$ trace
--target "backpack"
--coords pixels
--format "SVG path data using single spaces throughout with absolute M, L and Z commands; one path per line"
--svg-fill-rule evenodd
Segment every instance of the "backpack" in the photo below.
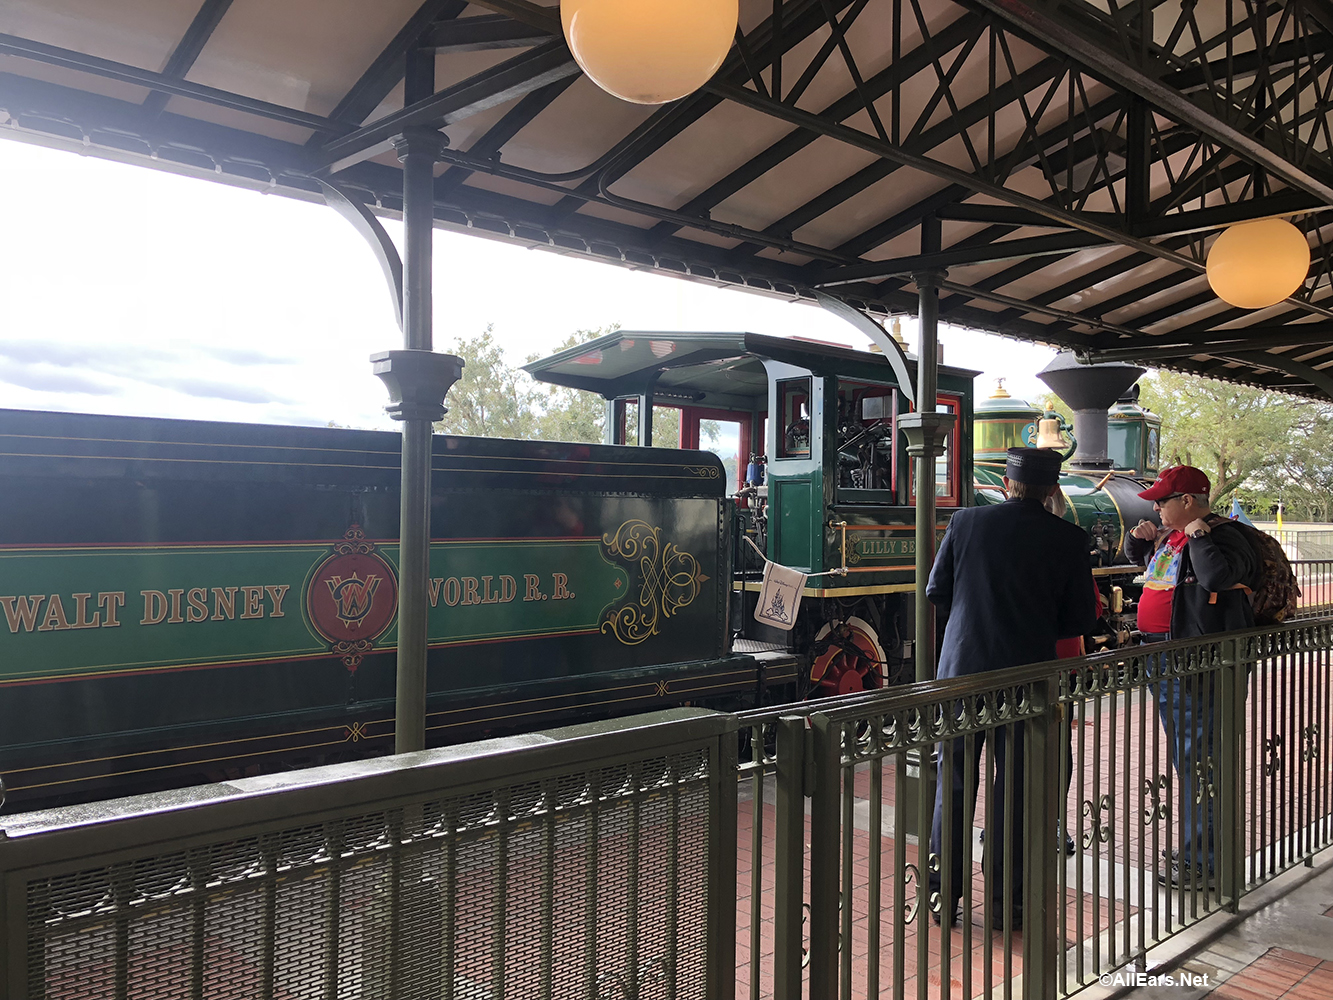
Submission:
M 1279 542 L 1266 532 L 1237 520 L 1215 516 L 1219 519 L 1210 523 L 1229 522 L 1237 527 L 1250 545 L 1260 565 L 1258 584 L 1250 595 L 1256 624 L 1262 626 L 1274 625 L 1283 622 L 1295 614 L 1301 592 L 1291 565 Z

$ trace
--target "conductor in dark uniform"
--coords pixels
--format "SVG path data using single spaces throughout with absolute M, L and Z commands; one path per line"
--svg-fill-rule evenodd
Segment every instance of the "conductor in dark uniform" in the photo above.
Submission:
M 1048 512 L 1043 502 L 1058 489 L 1061 455 L 1051 450 L 1013 448 L 1009 450 L 1004 481 L 1009 499 L 995 506 L 959 510 L 951 517 L 927 585 L 927 596 L 946 620 L 938 673 L 939 678 L 957 677 L 1056 658 L 1056 640 L 1090 634 L 1096 623 L 1090 592 L 1093 588 L 1087 536 L 1081 528 Z M 993 924 L 1002 926 L 1005 902 L 1002 895 L 1006 853 L 1012 868 L 1012 927 L 1022 923 L 1022 816 L 1005 821 L 1006 771 L 1012 774 L 1011 802 L 1018 813 L 1023 799 L 1023 725 L 1015 724 L 976 734 L 970 771 L 977 783 L 983 743 L 989 739 L 994 777 L 987 803 L 986 844 L 991 860 L 990 898 Z M 930 850 L 941 858 L 944 794 L 952 795 L 949 899 L 942 899 L 942 913 L 956 920 L 964 883 L 963 868 L 965 741 L 952 740 L 952 773 L 939 773 Z M 931 891 L 941 892 L 942 871 L 929 873 Z M 975 805 L 975 785 L 969 793 Z

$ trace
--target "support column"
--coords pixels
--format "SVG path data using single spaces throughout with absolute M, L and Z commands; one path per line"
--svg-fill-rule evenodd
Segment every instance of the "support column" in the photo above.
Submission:
M 432 304 L 434 189 L 434 169 L 440 147 L 447 145 L 447 138 L 437 130 L 422 127 L 408 129 L 393 140 L 403 172 L 404 273 L 403 290 L 403 325 L 406 348 L 416 350 L 432 351 Z M 410 49 L 405 60 L 404 98 L 408 104 L 430 97 L 434 90 L 435 51 L 423 49 Z
M 638 393 L 638 446 L 649 447 L 653 442 L 653 427 L 655 392 L 655 386 L 662 373 L 662 369 L 650 374 L 645 384 L 640 387 Z
M 654 395 L 651 387 L 638 396 L 638 444 L 643 447 L 652 446 Z
M 430 546 L 431 466 L 433 423 L 445 415 L 444 399 L 450 387 L 462 376 L 463 359 L 425 350 L 395 350 L 371 355 L 375 374 L 383 380 L 392 399 L 387 411 L 394 420 L 402 421 L 402 443 L 395 753 L 425 749 L 425 720 L 427 681 L 427 626 Z
M 406 350 L 384 352 L 371 356 L 375 374 L 384 381 L 392 400 L 387 412 L 402 424 L 398 633 L 395 744 L 397 754 L 425 748 L 428 588 L 430 545 L 431 468 L 433 423 L 446 413 L 443 402 L 449 388 L 461 377 L 463 362 L 459 357 L 433 353 L 432 304 L 434 197 L 434 166 L 447 137 L 430 128 L 412 128 L 393 140 L 403 169 L 404 258 L 403 262 L 402 317 Z M 434 51 L 412 49 L 406 57 L 404 98 L 408 103 L 428 97 L 434 90 Z
M 898 418 L 908 441 L 907 453 L 916 466 L 915 603 L 915 675 L 917 682 L 933 679 L 935 670 L 935 615 L 925 592 L 935 555 L 936 531 L 935 458 L 940 454 L 956 419 L 955 414 L 936 412 L 938 388 L 938 293 L 944 271 L 932 271 L 912 276 L 919 289 L 920 342 L 917 362 L 916 411 Z M 915 795 L 908 794 L 909 828 L 916 832 L 922 845 L 930 835 L 935 795 L 934 755 L 924 750 L 908 756 L 909 779 L 915 770 Z M 926 963 L 926 935 L 921 936 L 919 962 Z M 935 220 L 935 237 L 932 250 L 938 251 L 938 220 Z M 929 241 L 923 238 L 923 253 Z
M 938 378 L 938 320 L 939 284 L 946 275 L 941 270 L 915 274 L 913 278 L 919 289 L 920 340 L 916 389 L 917 411 L 900 418 L 899 422 L 908 439 L 908 455 L 916 461 L 916 577 L 915 592 L 916 614 L 915 659 L 917 681 L 933 679 L 935 652 L 933 609 L 924 592 L 935 556 L 936 530 L 935 460 L 942 452 L 944 444 L 956 418 L 954 414 L 937 412 Z

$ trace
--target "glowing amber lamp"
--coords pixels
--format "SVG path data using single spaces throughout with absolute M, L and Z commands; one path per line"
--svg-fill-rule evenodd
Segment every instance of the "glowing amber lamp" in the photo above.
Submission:
M 738 0 L 561 0 L 561 16 L 566 40 L 579 66 L 600 88 L 628 102 L 653 105 L 680 99 L 702 87 L 720 67 L 733 41 L 738 21 Z
M 1230 226 L 1214 242 L 1208 255 L 1206 269 L 1210 285 L 1219 298 L 1238 308 L 1259 309 L 1274 305 L 1294 293 L 1306 278 L 1310 263 L 1310 250 L 1305 236 L 1291 223 L 1281 219 L 1266 219 Z

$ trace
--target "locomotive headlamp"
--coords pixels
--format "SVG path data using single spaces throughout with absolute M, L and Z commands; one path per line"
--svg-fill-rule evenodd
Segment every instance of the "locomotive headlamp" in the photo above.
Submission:
M 1310 251 L 1306 238 L 1297 227 L 1285 220 L 1273 218 L 1234 225 L 1225 230 L 1214 242 L 1208 255 L 1206 269 L 1210 286 L 1221 299 L 1238 308 L 1259 309 L 1274 305 L 1294 293 L 1306 278 L 1310 262 Z
M 718 69 L 730 48 L 738 24 L 738 0 L 561 0 L 561 20 L 569 48 L 586 75 L 607 92 L 629 102 L 654 105 L 679 99 L 701 88 Z

